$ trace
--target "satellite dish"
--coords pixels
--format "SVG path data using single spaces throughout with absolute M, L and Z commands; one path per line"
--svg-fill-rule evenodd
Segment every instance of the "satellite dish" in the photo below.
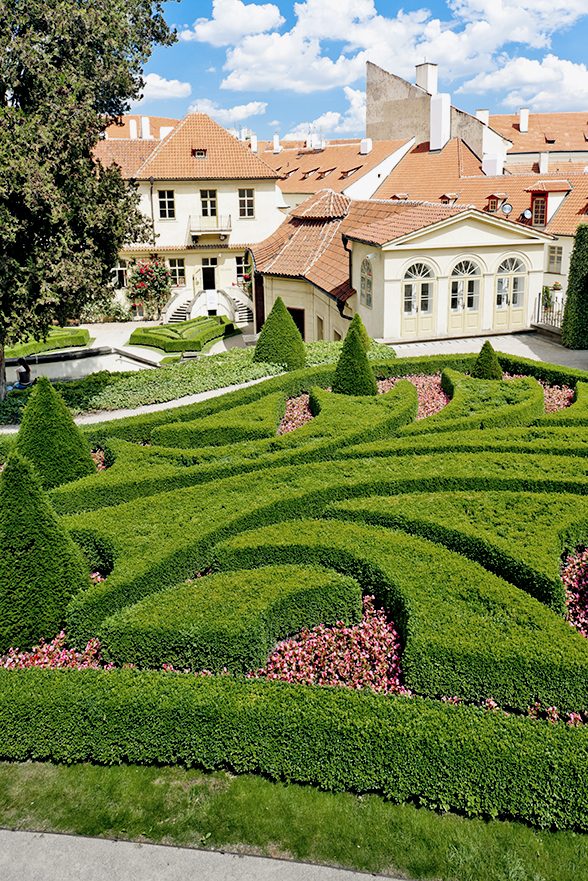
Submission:
M 527 220 L 531 219 L 532 217 L 532 212 L 530 209 L 526 209 L 523 213 L 523 217 Z
M 502 207 L 501 209 L 503 214 L 507 216 L 512 212 L 513 208 L 511 204 L 509 203 L 505 203 Z

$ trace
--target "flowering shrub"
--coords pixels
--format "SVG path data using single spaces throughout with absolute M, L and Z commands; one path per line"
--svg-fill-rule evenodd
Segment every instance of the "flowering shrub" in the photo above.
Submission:
M 171 294 L 170 273 L 164 261 L 156 257 L 148 261 L 140 262 L 131 269 L 128 276 L 128 285 L 126 296 L 133 305 L 142 304 L 146 315 L 159 314 L 169 299 Z
M 310 630 L 303 630 L 299 636 L 280 643 L 269 659 L 266 668 L 248 674 L 252 678 L 262 677 L 296 683 L 346 687 L 354 689 L 368 688 L 380 693 L 411 694 L 400 683 L 400 648 L 397 634 L 392 623 L 387 621 L 384 611 L 376 611 L 373 606 L 373 597 L 366 596 L 363 601 L 364 613 L 360 624 L 348 626 L 339 621 L 334 627 L 318 626 Z

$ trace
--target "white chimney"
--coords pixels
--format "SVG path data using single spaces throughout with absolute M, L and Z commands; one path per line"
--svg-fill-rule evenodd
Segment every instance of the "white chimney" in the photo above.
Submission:
M 141 117 L 141 138 L 147 140 L 153 139 L 150 133 L 150 122 L 149 117 Z
M 503 154 L 488 153 L 483 156 L 482 165 L 482 173 L 488 176 L 500 176 L 503 174 L 504 164 L 504 158 Z
M 549 152 L 541 152 L 539 155 L 539 174 L 547 174 L 549 170 Z
M 129 133 L 130 139 L 137 139 L 137 121 L 134 119 L 130 119 L 129 122 Z
M 438 69 L 436 64 L 428 63 L 425 62 L 416 66 L 416 76 L 415 81 L 417 85 L 426 90 L 429 94 L 433 95 L 437 94 L 438 82 Z
M 250 146 L 251 150 L 253 153 L 257 153 L 258 151 L 257 135 L 253 133 L 251 135 Z
M 529 108 L 520 108 L 519 113 L 519 131 L 522 133 L 527 133 L 529 124 Z
M 489 123 L 489 109 L 480 109 L 476 111 L 476 118 L 482 122 L 483 124 L 488 125 Z
M 437 93 L 431 97 L 430 106 L 430 151 L 441 150 L 450 138 L 450 128 L 451 110 L 450 95 L 447 93 Z
M 372 150 L 372 138 L 365 138 L 361 140 L 360 147 L 360 155 L 365 155 L 369 154 Z
M 282 149 L 279 142 L 279 137 L 278 132 L 274 133 L 273 142 L 273 153 L 276 154 L 280 153 Z

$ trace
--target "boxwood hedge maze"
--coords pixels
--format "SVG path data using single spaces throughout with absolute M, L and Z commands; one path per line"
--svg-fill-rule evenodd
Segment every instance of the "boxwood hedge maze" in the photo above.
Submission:
M 108 467 L 48 491 L 55 513 L 84 554 L 94 579 L 70 600 L 64 625 L 73 663 L 65 670 L 50 661 L 44 670 L 13 652 L 0 671 L 0 754 L 4 759 L 192 764 L 210 769 L 224 766 L 334 790 L 377 791 L 392 799 L 481 816 L 519 818 L 541 827 L 588 829 L 588 642 L 569 611 L 573 592 L 561 579 L 562 566 L 588 545 L 588 374 L 500 355 L 501 367 L 516 379 L 488 381 L 469 378 L 475 356 L 399 359 L 373 365 L 386 393 L 365 398 L 331 394 L 332 365 L 291 372 L 199 404 L 87 427 L 87 439 Z M 441 372 L 440 408 L 423 399 L 423 377 Z M 545 413 L 546 394 L 567 399 L 551 386 L 575 389 L 570 407 Z M 325 680 L 308 650 L 310 644 L 330 672 Z M 288 407 L 289 432 L 276 432 Z M 97 662 L 96 637 L 104 660 Z

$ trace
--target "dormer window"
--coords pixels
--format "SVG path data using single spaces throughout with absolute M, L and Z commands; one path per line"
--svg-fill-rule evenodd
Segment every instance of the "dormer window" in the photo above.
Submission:
M 535 196 L 532 203 L 532 207 L 533 215 L 532 222 L 534 226 L 545 226 L 546 220 L 546 210 L 547 200 L 545 196 Z
M 288 178 L 295 174 L 299 169 L 297 168 L 291 170 L 286 173 Z
M 545 132 L 544 134 L 545 140 L 546 143 L 550 144 L 554 144 L 556 140 L 556 137 L 554 133 L 549 132 Z
M 191 150 L 191 154 L 193 158 L 206 158 L 207 150 L 203 148 L 192 148 Z
M 330 168 L 330 169 L 319 171 L 317 175 L 317 179 L 321 180 L 323 179 L 330 174 L 335 170 L 334 168 Z
M 488 200 L 488 211 L 491 212 L 496 212 L 498 209 L 498 199 L 495 197 L 490 197 Z
M 316 169 L 313 169 L 303 173 L 302 178 L 304 180 L 308 179 L 313 174 L 318 171 L 318 168 L 314 168 Z
M 342 172 L 342 177 L 344 178 L 348 178 L 358 171 L 363 166 L 359 166 Z

